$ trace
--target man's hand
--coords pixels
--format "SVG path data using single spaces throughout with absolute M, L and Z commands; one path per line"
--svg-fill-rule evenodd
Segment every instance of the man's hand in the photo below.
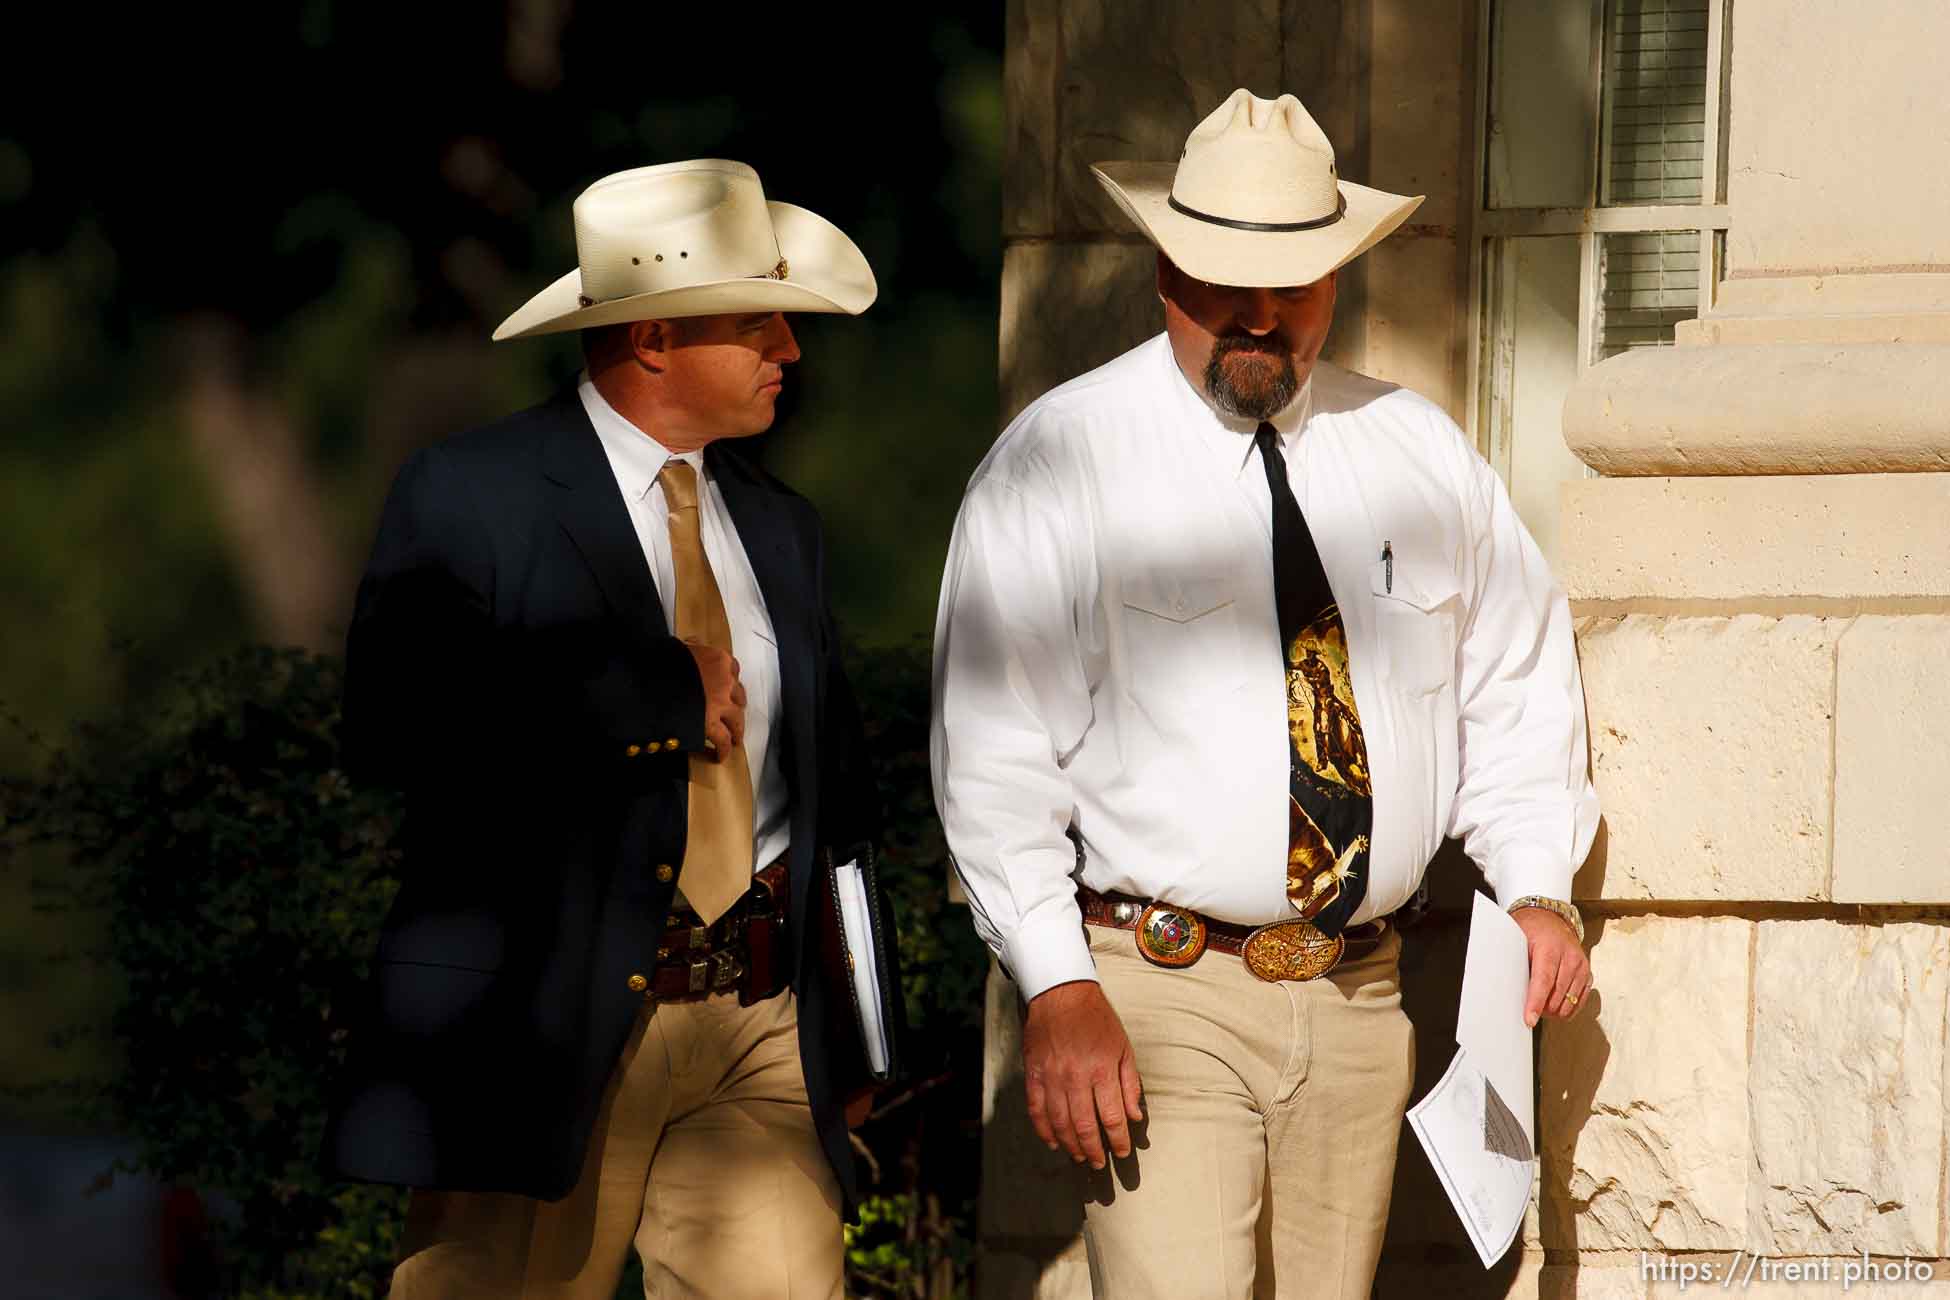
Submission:
M 1509 913 L 1524 932 L 1528 943 L 1530 978 L 1525 1008 L 1525 1024 L 1534 1027 L 1542 1013 L 1566 1019 L 1575 1014 L 1591 986 L 1589 961 L 1569 921 L 1545 908 L 1523 907 Z
M 739 666 L 735 657 L 722 649 L 686 640 L 685 645 L 697 663 L 705 695 L 705 740 L 720 758 L 741 742 L 744 734 L 747 693 L 739 678 Z
M 1142 1121 L 1141 1084 L 1127 1034 L 1098 983 L 1086 980 L 1061 984 L 1044 991 L 1029 1003 L 1024 1025 L 1023 1040 L 1027 1110 L 1036 1133 L 1053 1150 L 1060 1144 L 1076 1161 L 1088 1161 L 1093 1169 L 1104 1168 L 1106 1144 L 1113 1155 L 1126 1158 L 1132 1151 L 1129 1121 Z
M 844 1102 L 844 1111 L 846 1126 L 849 1130 L 859 1129 L 870 1116 L 880 1091 L 877 1086 L 869 1086 L 848 1094 Z

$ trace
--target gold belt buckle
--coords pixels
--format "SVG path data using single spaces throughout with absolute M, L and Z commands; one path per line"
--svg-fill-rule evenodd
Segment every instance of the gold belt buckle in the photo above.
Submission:
M 1136 937 L 1140 955 L 1154 964 L 1171 968 L 1183 968 L 1196 962 L 1206 949 L 1207 931 L 1204 921 L 1195 913 L 1154 902 L 1145 907 L 1137 922 Z
M 1345 939 L 1343 935 L 1328 936 L 1309 920 L 1289 920 L 1261 926 L 1249 935 L 1243 948 L 1243 959 L 1250 972 L 1259 979 L 1270 982 L 1312 980 L 1330 971 L 1339 961 L 1345 950 Z

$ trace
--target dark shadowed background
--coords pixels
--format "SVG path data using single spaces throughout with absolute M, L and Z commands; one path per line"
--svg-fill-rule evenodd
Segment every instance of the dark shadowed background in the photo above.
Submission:
M 0 122 L 0 410 L 0 711 L 0 776 L 34 776 L 80 722 L 138 718 L 167 709 L 182 675 L 247 642 L 337 651 L 378 507 L 396 466 L 414 448 L 541 399 L 580 367 L 574 336 L 491 345 L 494 324 L 574 262 L 570 202 L 588 182 L 615 170 L 702 155 L 735 158 L 757 166 L 769 196 L 812 207 L 853 235 L 877 271 L 881 299 L 863 318 L 794 318 L 804 351 L 761 451 L 770 467 L 818 502 L 826 519 L 841 626 L 864 648 L 901 646 L 928 635 L 949 528 L 965 478 L 996 433 L 996 288 L 999 275 L 1002 5 L 687 7 L 509 0 L 502 4 L 395 6 L 310 1 L 217 9 L 42 7 L 10 17 L 13 103 Z M 89 915 L 34 911 L 20 857 L 0 874 L 0 1138 L 45 1180 L 0 1186 L 0 1251 L 109 1241 L 106 1229 L 55 1225 L 44 1209 L 77 1169 L 102 1165 L 118 1134 L 93 1132 L 50 1079 L 114 1075 L 122 1056 L 107 1039 L 65 1034 L 103 1016 L 119 990 L 114 965 L 72 959 L 105 933 Z M 107 1214 L 113 1195 L 73 1214 Z

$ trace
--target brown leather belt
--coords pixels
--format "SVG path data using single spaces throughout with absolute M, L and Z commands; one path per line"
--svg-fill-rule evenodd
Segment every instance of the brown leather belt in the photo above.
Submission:
M 1325 974 L 1343 962 L 1357 960 L 1377 950 L 1387 930 L 1386 920 L 1377 918 L 1329 937 L 1308 921 L 1294 919 L 1255 927 L 1211 919 L 1189 909 L 1118 893 L 1101 893 L 1079 884 L 1077 898 L 1085 923 L 1136 932 L 1139 954 L 1154 964 L 1176 969 L 1192 965 L 1209 947 L 1242 958 L 1252 975 L 1272 982 L 1313 979 Z
M 671 907 L 650 976 L 632 976 L 631 988 L 658 1003 L 699 1001 L 719 993 L 737 992 L 741 1005 L 748 1006 L 780 993 L 789 981 L 781 953 L 786 932 L 787 872 L 784 856 L 754 875 L 752 888 L 723 916 L 709 926 L 689 907 Z

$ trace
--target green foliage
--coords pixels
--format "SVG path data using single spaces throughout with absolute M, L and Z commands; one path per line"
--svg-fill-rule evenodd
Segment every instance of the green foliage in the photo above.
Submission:
M 257 647 L 232 654 L 165 693 L 166 705 L 112 728 L 86 731 L 37 778 L 0 784 L 0 850 L 59 849 L 59 865 L 34 879 L 38 907 L 97 916 L 107 943 L 94 957 L 113 971 L 119 995 L 107 1028 L 124 1066 L 104 1081 L 70 1087 L 82 1118 L 125 1135 L 135 1145 L 129 1168 L 196 1189 L 210 1202 L 224 1293 L 271 1300 L 382 1295 L 406 1201 L 398 1189 L 333 1184 L 316 1169 L 329 1085 L 343 1054 L 344 1009 L 352 1006 L 399 870 L 397 796 L 352 785 L 338 769 L 340 670 L 334 659 Z M 926 784 L 926 656 L 910 648 L 864 655 L 853 670 L 872 735 L 889 825 L 886 879 L 901 923 L 911 1076 L 864 1129 L 864 1163 L 876 1184 L 847 1240 L 855 1295 L 946 1298 L 967 1281 L 975 1169 L 974 1078 L 958 1071 L 979 1060 L 980 983 L 986 963 L 964 917 L 945 910 L 946 864 Z
M 854 653 L 847 666 L 866 722 L 884 813 L 886 861 L 883 884 L 895 906 L 909 1034 L 905 1043 L 906 1085 L 881 1103 L 865 1134 L 871 1149 L 863 1170 L 874 1182 L 847 1232 L 848 1294 L 878 1300 L 944 1300 L 969 1293 L 978 1176 L 981 1027 L 987 958 L 963 907 L 949 903 L 946 842 L 932 804 L 928 754 L 931 658 L 924 642 Z
M 34 881 L 43 906 L 101 912 L 120 995 L 109 1024 L 123 1067 L 97 1086 L 77 1090 L 91 1117 L 134 1141 L 133 1168 L 190 1186 L 235 1211 L 217 1218 L 218 1248 L 243 1295 L 355 1294 L 384 1276 L 340 1272 L 370 1232 L 346 1218 L 351 1211 L 397 1213 L 398 1196 L 349 1195 L 325 1180 L 313 1163 L 324 1121 L 324 1088 L 341 1056 L 344 1030 L 336 1009 L 349 1006 L 395 884 L 397 804 L 393 796 L 352 786 L 336 768 L 339 674 L 334 662 L 295 653 L 256 649 L 232 655 L 187 681 L 162 710 L 113 729 L 90 732 L 37 786 L 9 788 L 8 836 L 54 841 L 67 849 L 64 865 Z
M 915 1194 L 869 1196 L 859 1208 L 855 1222 L 844 1229 L 849 1286 L 851 1295 L 922 1300 L 949 1300 L 969 1295 L 972 1248 L 965 1231 L 966 1224 L 943 1218 L 938 1198 L 927 1194 L 924 1207 L 918 1207 Z

